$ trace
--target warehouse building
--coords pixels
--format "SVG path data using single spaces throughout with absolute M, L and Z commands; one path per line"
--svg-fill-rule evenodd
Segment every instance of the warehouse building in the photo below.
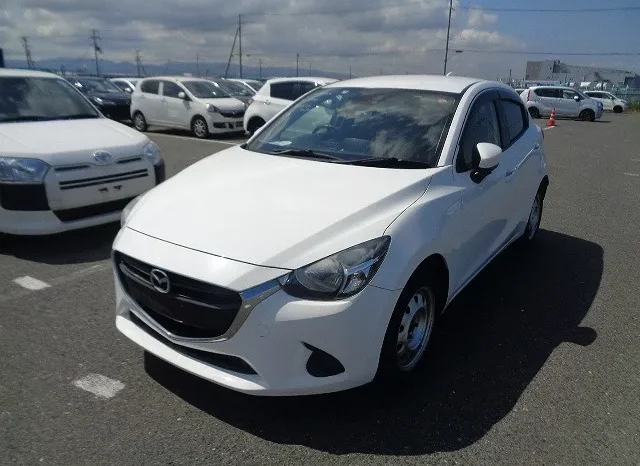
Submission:
M 526 81 L 541 81 L 556 82 L 583 87 L 602 88 L 621 87 L 636 88 L 640 88 L 640 74 L 634 71 L 620 70 L 588 66 L 571 65 L 563 63 L 558 60 L 547 60 L 543 61 L 528 61 L 526 67 Z

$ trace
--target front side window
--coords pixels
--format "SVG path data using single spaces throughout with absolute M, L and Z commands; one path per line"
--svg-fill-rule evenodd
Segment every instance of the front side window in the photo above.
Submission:
M 169 81 L 163 81 L 163 95 L 167 97 L 175 98 L 179 98 L 178 95 L 180 92 L 184 92 L 181 87 L 174 83 Z
M 454 94 L 410 89 L 358 88 L 340 88 L 319 89 L 304 96 L 248 144 L 247 150 L 271 154 L 296 154 L 294 156 L 322 158 L 329 162 L 363 164 L 373 160 L 385 162 L 394 161 L 397 169 L 402 165 L 409 168 L 435 167 L 438 162 L 440 149 L 453 114 L 458 104 L 458 95 Z
M 564 89 L 560 92 L 562 92 L 562 98 L 565 99 L 575 99 L 573 98 L 579 95 L 575 92 L 576 91 L 571 90 Z
M 212 82 L 203 80 L 199 81 L 195 80 L 193 81 L 183 81 L 182 83 L 187 89 L 187 90 L 197 98 L 207 99 L 216 98 L 228 98 L 229 96 L 226 92 Z
M 475 104 L 468 118 L 463 131 L 459 152 L 456 161 L 456 170 L 459 172 L 465 172 L 473 169 L 473 158 L 476 151 L 476 145 L 481 142 L 490 143 L 501 146 L 500 132 L 498 118 L 494 102 L 493 100 L 486 99 Z
M 509 144 L 516 140 L 524 131 L 528 126 L 528 120 L 523 106 L 514 101 L 508 100 L 501 100 L 504 112 L 508 134 L 510 140 Z
M 95 110 L 71 85 L 62 79 L 50 78 L 8 77 L 0 77 L 0 122 L 37 121 L 64 119 L 98 118 L 99 114 Z
M 145 93 L 154 94 L 158 94 L 159 92 L 159 81 L 155 80 L 151 80 L 147 81 L 144 81 L 141 85 L 141 92 Z

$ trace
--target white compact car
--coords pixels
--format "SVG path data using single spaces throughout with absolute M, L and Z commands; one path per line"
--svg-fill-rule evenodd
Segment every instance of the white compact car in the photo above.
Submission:
M 317 88 L 329 83 L 336 82 L 336 79 L 326 78 L 297 77 L 295 78 L 278 78 L 268 80 L 257 92 L 250 101 L 244 116 L 244 130 L 252 134 L 294 101 L 303 95 Z
M 603 91 L 586 91 L 583 93 L 592 99 L 602 103 L 604 110 L 612 111 L 615 113 L 620 113 L 628 109 L 628 103 L 626 100 L 620 99 L 609 92 Z
M 145 136 L 123 125 L 103 117 L 83 95 L 65 80 L 53 74 L 22 70 L 0 69 L 0 233 L 25 235 L 50 234 L 117 221 L 123 209 L 132 199 L 163 181 L 165 177 L 165 166 L 158 147 Z
M 113 78 L 109 80 L 112 82 L 119 88 L 124 92 L 133 93 L 136 87 L 136 85 L 140 78 Z
M 575 89 L 559 86 L 533 86 L 521 93 L 520 95 L 530 114 L 534 118 L 551 115 L 552 111 L 555 109 L 557 117 L 578 118 L 583 120 L 594 121 L 602 116 L 603 108 L 603 104 L 590 98 L 580 91 Z
M 306 95 L 269 123 L 247 143 L 223 151 L 198 162 L 130 204 L 122 215 L 122 227 L 113 245 L 116 292 L 116 326 L 124 335 L 155 355 L 191 373 L 234 390 L 257 395 L 291 395 L 338 391 L 370 382 L 376 377 L 401 379 L 418 370 L 439 317 L 448 304 L 495 256 L 516 240 L 527 243 L 537 237 L 548 180 L 542 132 L 531 120 L 518 95 L 507 85 L 467 78 L 432 76 L 395 76 L 357 79 L 331 84 Z
M 131 115 L 135 128 L 141 131 L 146 131 L 149 125 L 183 129 L 190 129 L 197 138 L 207 138 L 211 134 L 217 134 L 243 131 L 243 118 L 246 106 L 240 101 L 227 95 L 220 87 L 208 80 L 186 77 L 155 77 L 140 80 L 137 84 L 131 100 Z

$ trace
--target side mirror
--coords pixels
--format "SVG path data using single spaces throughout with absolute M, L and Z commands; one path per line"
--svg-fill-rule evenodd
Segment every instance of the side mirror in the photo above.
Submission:
M 186 96 L 185 92 L 182 91 L 178 93 L 178 98 L 185 100 L 186 100 L 187 96 Z
M 577 102 L 580 101 L 580 96 L 576 95 L 572 98 Z
M 474 182 L 479 183 L 495 169 L 500 163 L 502 156 L 502 148 L 492 143 L 478 143 L 475 148 L 473 156 L 474 164 L 474 168 L 471 173 L 471 177 Z
M 131 94 L 134 91 L 131 88 L 127 87 L 123 90 L 127 93 Z

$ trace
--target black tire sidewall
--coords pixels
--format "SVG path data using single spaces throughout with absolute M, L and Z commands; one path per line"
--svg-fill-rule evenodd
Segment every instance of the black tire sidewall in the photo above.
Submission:
M 539 119 L 541 115 L 540 111 L 536 108 L 538 107 L 530 107 L 529 109 L 529 113 L 531 117 L 535 119 Z
M 544 200 L 540 191 L 536 192 L 536 197 L 538 198 L 539 208 L 540 209 L 539 214 L 539 218 L 537 227 L 534 234 L 531 238 L 529 233 L 531 233 L 529 221 L 531 214 L 531 209 L 527 220 L 527 225 L 524 233 L 521 238 L 523 243 L 529 243 L 533 242 L 536 238 L 538 234 L 542 220 L 543 212 L 543 204 Z
M 248 126 L 248 133 L 253 134 L 265 124 L 265 121 L 260 118 L 255 118 L 250 121 L 250 122 Z
M 135 130 L 136 129 L 141 132 L 145 131 L 149 128 L 146 122 L 146 119 L 142 113 L 138 111 L 139 112 L 134 113 L 133 120 Z M 136 119 L 141 116 L 143 123 L 142 128 L 138 128 L 136 124 Z
M 444 305 L 443 299 L 438 292 L 438 281 L 433 272 L 424 271 L 424 273 L 414 274 L 403 290 L 397 302 L 391 317 L 386 331 L 380 356 L 376 380 L 381 382 L 405 380 L 413 376 L 419 372 L 430 352 L 430 348 L 440 315 Z M 397 343 L 397 332 L 405 309 L 410 299 L 420 287 L 427 287 L 433 292 L 436 303 L 436 307 L 435 318 L 432 331 L 423 354 L 419 362 L 409 371 L 403 371 L 399 368 L 396 349 Z
M 201 139 L 205 139 L 210 135 L 210 131 L 209 130 L 208 125 L 205 119 L 201 117 L 195 117 L 192 121 L 191 128 L 193 133 L 197 138 Z M 198 135 L 194 130 L 196 122 L 197 122 L 200 121 L 204 122 L 205 132 L 203 135 Z

